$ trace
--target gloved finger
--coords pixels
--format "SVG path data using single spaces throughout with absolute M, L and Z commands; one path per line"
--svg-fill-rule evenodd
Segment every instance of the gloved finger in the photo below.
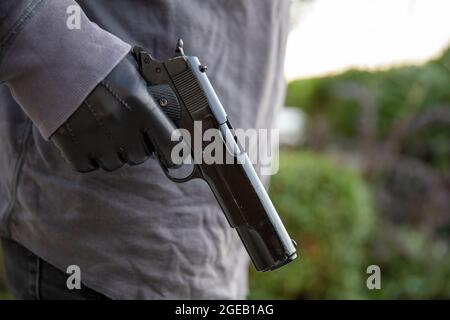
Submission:
M 154 151 L 154 147 L 150 137 L 151 137 L 151 134 L 149 129 L 142 129 L 141 132 L 141 139 L 142 143 L 145 148 L 146 152 L 151 155 Z
M 114 153 L 112 152 L 110 153 L 101 155 L 101 156 L 93 158 L 92 160 L 98 164 L 103 170 L 108 171 L 114 171 L 122 167 L 125 163 L 121 158 L 118 153 Z
M 57 130 L 57 134 L 53 135 L 50 140 L 54 143 L 64 160 L 70 165 L 77 171 L 82 172 L 90 172 L 99 168 L 94 163 L 90 162 L 87 156 L 85 156 L 85 152 L 80 152 L 81 147 L 77 142 L 76 137 L 72 131 L 72 129 L 70 126 L 70 122 L 67 122 Z
M 103 85 L 90 95 L 88 102 L 91 106 L 95 106 L 95 114 L 98 121 L 108 132 L 104 132 L 113 142 L 112 148 L 118 152 L 120 158 L 130 165 L 135 165 L 143 163 L 153 153 L 145 145 L 139 131 L 139 124 L 142 120 L 143 115 L 141 110 L 129 109 L 127 105 L 124 105 L 124 101 L 115 96 Z M 103 114 L 109 115 L 108 119 L 98 119 Z M 127 127 L 124 127 L 123 119 L 128 119 Z
M 77 113 L 80 118 L 80 123 L 87 123 L 90 130 L 85 129 L 81 139 L 83 139 L 82 144 L 93 146 L 95 150 L 91 150 L 92 154 L 88 155 L 92 162 L 97 163 L 101 168 L 107 171 L 113 171 L 122 167 L 125 162 L 123 158 L 119 153 L 120 149 L 120 141 L 117 140 L 117 135 L 112 134 L 110 127 L 111 117 L 105 117 L 105 115 L 111 115 L 111 112 L 107 112 L 105 109 L 105 105 L 108 101 L 97 102 L 95 94 L 84 101 L 83 105 Z M 110 103 L 114 105 L 114 100 Z
M 126 160 L 127 163 L 131 165 L 137 165 L 142 163 L 146 161 L 153 152 L 146 147 L 142 137 L 140 135 L 138 131 L 135 138 L 129 140 L 126 145 L 124 150 L 120 152 Z

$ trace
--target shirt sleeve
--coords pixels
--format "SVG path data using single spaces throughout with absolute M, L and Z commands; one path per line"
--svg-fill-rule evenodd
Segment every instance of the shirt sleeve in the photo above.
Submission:
M 90 21 L 75 1 L 66 0 L 0 0 L 0 82 L 7 85 L 15 99 L 37 127 L 46 140 L 66 121 L 88 95 L 130 51 L 131 46 Z

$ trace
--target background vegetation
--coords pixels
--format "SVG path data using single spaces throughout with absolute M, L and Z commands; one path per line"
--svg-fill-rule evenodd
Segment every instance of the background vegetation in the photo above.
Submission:
M 266 273 L 252 272 L 251 297 L 261 299 L 318 298 L 332 298 L 338 296 L 348 298 L 358 298 L 362 296 L 365 286 L 364 274 L 360 271 L 364 269 L 364 252 L 374 224 L 370 194 L 365 183 L 357 173 L 352 170 L 336 166 L 323 156 L 314 153 L 284 152 L 281 161 L 279 174 L 275 176 L 271 184 L 272 198 L 292 236 L 300 245 L 299 260 L 277 271 Z
M 286 105 L 302 108 L 308 118 L 304 144 L 298 147 L 304 151 L 286 150 L 281 152 L 280 172 L 272 178 L 271 195 L 291 234 L 299 241 L 300 259 L 285 268 L 266 274 L 251 273 L 251 298 L 385 298 L 389 299 L 410 298 L 450 298 L 450 50 L 446 50 L 441 57 L 422 66 L 403 67 L 380 72 L 371 72 L 352 70 L 335 76 L 295 81 L 289 84 Z M 366 286 L 366 267 L 373 264 L 381 267 L 381 290 L 368 290 Z

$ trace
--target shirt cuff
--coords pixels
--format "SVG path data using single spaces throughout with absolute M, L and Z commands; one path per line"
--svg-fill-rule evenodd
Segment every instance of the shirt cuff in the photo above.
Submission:
M 5 53 L 0 65 L 1 78 L 5 80 L 16 100 L 37 127 L 46 140 L 60 127 L 81 104 L 89 94 L 112 70 L 130 51 L 131 46 L 110 33 L 102 29 L 90 21 L 75 1 L 69 0 L 62 0 L 54 1 L 46 0 L 33 14 Z

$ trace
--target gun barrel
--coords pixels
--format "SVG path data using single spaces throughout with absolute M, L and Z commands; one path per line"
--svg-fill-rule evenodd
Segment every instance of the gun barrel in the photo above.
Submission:
M 225 124 L 219 127 L 225 139 L 224 144 L 234 146 L 226 148 L 227 152 L 233 152 L 236 161 L 232 164 L 221 164 L 201 166 L 203 176 L 210 186 L 215 196 L 222 208 L 231 226 L 236 229 L 243 243 L 257 270 L 262 271 L 273 270 L 295 259 L 296 255 L 296 244 L 289 236 L 279 216 L 246 153 L 240 149 L 233 136 L 229 127 Z

